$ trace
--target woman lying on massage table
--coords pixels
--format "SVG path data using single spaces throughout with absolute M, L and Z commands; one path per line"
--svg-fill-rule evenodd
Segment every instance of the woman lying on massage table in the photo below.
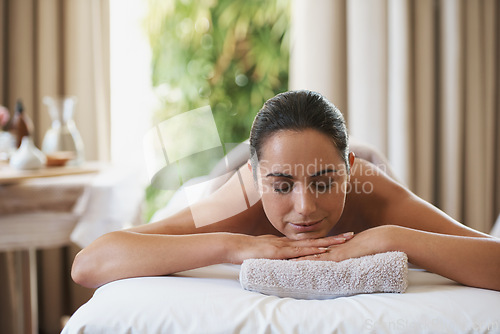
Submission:
M 347 133 L 343 117 L 339 110 L 321 95 L 310 91 L 293 91 L 280 94 L 267 101 L 255 118 L 250 135 L 251 159 L 226 183 L 214 193 L 196 204 L 196 210 L 203 213 L 203 221 L 196 221 L 189 207 L 163 220 L 122 231 L 113 232 L 100 237 L 76 256 L 72 271 L 74 281 L 86 287 L 97 287 L 111 281 L 130 277 L 164 275 L 199 267 L 222 263 L 240 264 L 245 259 L 255 258 L 340 261 L 361 256 L 396 250 L 405 252 L 413 264 L 466 285 L 496 290 L 500 290 L 500 240 L 471 229 L 457 222 L 430 204 L 419 198 L 376 166 L 355 156 L 349 150 Z M 224 213 L 239 205 L 235 195 L 243 190 L 248 208 L 228 218 Z

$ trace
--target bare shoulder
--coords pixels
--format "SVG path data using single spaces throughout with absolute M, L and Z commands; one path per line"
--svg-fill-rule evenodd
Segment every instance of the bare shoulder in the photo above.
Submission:
M 390 203 L 395 199 L 410 195 L 411 193 L 405 186 L 398 181 L 390 177 L 384 170 L 384 166 L 378 166 L 372 163 L 362 159 L 356 158 L 351 170 L 350 185 L 350 193 L 358 196 L 360 200 L 365 200 L 369 199 L 372 202 L 376 201 L 379 204 Z
M 218 232 L 225 232 L 249 234 L 259 234 L 267 219 L 257 192 L 253 184 L 252 176 L 246 165 L 240 168 L 231 178 L 212 194 L 187 208 L 175 214 L 160 221 L 133 228 L 129 231 L 141 233 L 172 234 L 176 235 Z
M 390 177 L 380 168 L 363 159 L 356 159 L 352 169 L 350 183 L 351 188 L 347 195 L 346 206 L 361 208 L 362 216 L 368 227 L 384 225 L 396 225 L 426 231 L 445 234 L 480 237 L 488 236 L 484 234 L 469 228 L 454 219 L 433 205 L 420 198 L 405 186 Z
M 350 230 L 354 230 L 358 232 L 368 228 L 383 225 L 383 221 L 384 209 L 387 208 L 392 199 L 396 199 L 406 195 L 407 190 L 400 184 L 396 181 L 388 176 L 382 169 L 367 161 L 357 157 L 351 169 L 350 178 L 346 188 L 346 200 L 344 212 L 341 219 L 342 225 L 348 225 Z

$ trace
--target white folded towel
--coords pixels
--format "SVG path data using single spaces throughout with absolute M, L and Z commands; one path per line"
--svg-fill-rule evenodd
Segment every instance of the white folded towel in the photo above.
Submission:
M 301 261 L 258 259 L 249 259 L 244 261 L 240 270 L 240 283 L 244 289 L 270 295 L 303 299 L 324 299 L 361 293 L 392 292 L 403 293 L 408 285 L 408 259 L 406 254 L 402 252 L 388 252 L 345 260 L 340 262 L 326 261 L 315 261 L 307 260 Z

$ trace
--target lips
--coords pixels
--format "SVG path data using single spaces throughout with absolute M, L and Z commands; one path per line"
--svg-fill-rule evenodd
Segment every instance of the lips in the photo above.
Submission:
M 300 232 L 306 232 L 311 231 L 316 229 L 316 227 L 325 219 L 320 219 L 322 220 L 309 222 L 291 223 L 292 222 L 288 223 L 296 230 Z

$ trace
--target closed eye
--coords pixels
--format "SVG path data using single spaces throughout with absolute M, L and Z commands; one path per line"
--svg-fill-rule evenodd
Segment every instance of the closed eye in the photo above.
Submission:
M 274 192 L 281 194 L 285 194 L 289 193 L 292 189 L 293 188 L 293 184 L 290 182 L 274 182 L 273 185 Z
M 310 183 L 311 190 L 318 192 L 325 192 L 332 188 L 332 187 L 334 184 L 334 182 L 332 178 L 327 178 L 329 179 L 318 181 L 317 181 Z

